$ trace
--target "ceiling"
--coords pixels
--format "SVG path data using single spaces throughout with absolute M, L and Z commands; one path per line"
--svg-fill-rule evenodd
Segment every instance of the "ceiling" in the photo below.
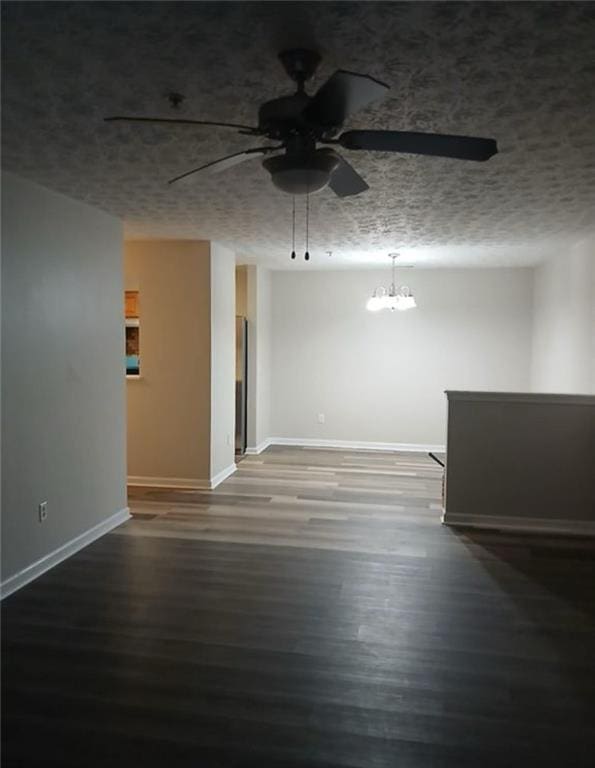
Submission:
M 112 114 L 174 116 L 165 95 L 173 90 L 187 96 L 179 116 L 255 124 L 258 104 L 293 89 L 276 57 L 279 50 L 299 46 L 316 47 L 324 58 L 310 89 L 315 89 L 338 67 L 369 74 L 392 86 L 386 100 L 353 116 L 348 127 L 388 128 L 496 137 L 501 153 L 486 163 L 343 151 L 372 188 L 360 196 L 339 200 L 328 188 L 310 198 L 310 268 L 385 264 L 387 251 L 400 250 L 412 264 L 448 266 L 532 265 L 546 252 L 594 227 L 595 201 L 595 3 L 407 3 L 222 3 L 47 3 L 7 2 L 3 4 L 3 166 L 25 177 L 123 218 L 128 238 L 206 238 L 228 244 L 247 261 L 258 261 L 279 268 L 305 266 L 291 261 L 291 197 L 276 190 L 257 159 L 216 175 L 202 174 L 195 184 L 168 187 L 166 180 L 195 166 L 260 141 L 225 129 L 174 128 L 103 123 L 102 117 Z M 298 253 L 303 252 L 303 199 L 298 199 Z

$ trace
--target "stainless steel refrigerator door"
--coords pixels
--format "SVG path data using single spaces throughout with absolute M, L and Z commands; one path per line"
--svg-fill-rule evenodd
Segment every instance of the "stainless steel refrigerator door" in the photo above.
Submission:
M 244 455 L 246 449 L 247 431 L 247 320 L 243 317 L 236 317 L 236 410 L 235 433 L 235 450 L 236 454 Z

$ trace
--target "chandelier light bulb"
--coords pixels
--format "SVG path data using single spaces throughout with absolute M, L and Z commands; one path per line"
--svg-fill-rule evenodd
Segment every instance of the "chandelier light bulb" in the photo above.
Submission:
M 369 299 L 366 306 L 368 310 L 373 312 L 378 311 L 383 308 L 383 297 L 379 296 L 374 292 L 373 296 Z
M 414 308 L 417 306 L 415 300 L 414 296 L 410 295 L 404 295 L 399 298 L 399 309 L 405 310 Z
M 395 311 L 396 309 L 400 309 L 398 297 L 394 295 L 390 295 L 386 297 L 387 301 L 386 302 L 385 307 L 391 311 Z

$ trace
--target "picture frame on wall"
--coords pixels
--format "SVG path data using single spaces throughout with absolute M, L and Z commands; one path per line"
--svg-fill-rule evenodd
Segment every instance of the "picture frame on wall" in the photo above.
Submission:
M 138 308 L 138 291 L 125 291 L 125 341 L 126 377 L 136 377 L 140 376 L 140 322 Z

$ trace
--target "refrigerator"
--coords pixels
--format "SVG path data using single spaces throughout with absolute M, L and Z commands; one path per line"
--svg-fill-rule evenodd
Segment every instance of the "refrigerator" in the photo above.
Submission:
M 236 404 L 235 431 L 235 451 L 236 455 L 244 455 L 247 443 L 247 321 L 245 317 L 236 316 L 236 323 Z

